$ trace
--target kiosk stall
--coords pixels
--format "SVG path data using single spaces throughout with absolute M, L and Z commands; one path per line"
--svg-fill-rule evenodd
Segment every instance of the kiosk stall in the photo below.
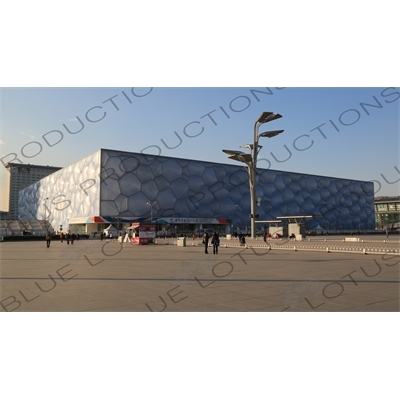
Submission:
M 145 244 L 154 243 L 156 235 L 156 225 L 151 223 L 141 222 L 132 223 L 128 230 L 128 234 L 131 239 L 131 244 L 139 244 L 143 245 Z

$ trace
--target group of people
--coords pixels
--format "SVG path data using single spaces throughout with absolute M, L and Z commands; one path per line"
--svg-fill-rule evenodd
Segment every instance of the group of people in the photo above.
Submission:
M 62 244 L 65 239 L 67 241 L 67 245 L 69 245 L 71 241 L 71 246 L 77 238 L 78 241 L 80 238 L 79 234 L 72 233 L 72 234 L 68 232 L 69 233 L 63 234 L 65 233 L 60 233 L 60 240 Z
M 73 244 L 75 240 L 80 240 L 80 236 L 78 232 L 77 234 L 68 232 L 66 233 L 61 232 L 59 235 L 61 243 L 63 243 L 65 239 L 67 243 L 67 245 L 72 244 Z M 51 243 L 52 238 L 52 234 L 48 231 L 45 236 L 46 240 L 47 248 L 49 248 Z M 101 232 L 99 236 L 101 241 L 107 237 L 111 238 L 113 237 L 111 233 L 108 235 L 104 234 L 106 233 Z M 95 234 L 93 236 L 95 239 Z
M 101 231 L 99 236 L 101 241 L 103 241 L 103 239 L 113 239 L 114 237 L 112 232 L 106 233 L 102 232 Z M 120 232 L 119 236 L 122 236 L 122 232 Z
M 69 245 L 71 241 L 71 246 L 77 238 L 78 241 L 80 238 L 79 234 L 72 233 L 60 233 L 60 240 L 62 244 L 64 240 L 66 240 L 68 245 Z M 52 234 L 48 231 L 45 236 L 47 248 L 49 248 L 51 243 L 52 238 Z
M 213 254 L 218 254 L 218 248 L 220 245 L 220 241 L 218 232 L 215 231 L 212 235 L 213 236 L 210 236 L 208 232 L 206 231 L 203 236 L 203 243 L 205 246 L 205 254 L 208 254 L 209 241 L 211 237 L 211 242 L 211 243 L 213 247 Z

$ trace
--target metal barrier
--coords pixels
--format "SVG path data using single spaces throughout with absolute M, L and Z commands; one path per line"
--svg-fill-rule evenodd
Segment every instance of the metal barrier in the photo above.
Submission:
M 331 252 L 343 252 L 361 254 L 385 254 L 389 253 L 394 254 L 400 254 L 400 248 L 396 248 L 368 247 L 369 248 L 363 247 L 335 246 L 324 245 L 318 246 L 314 245 L 292 244 L 286 244 L 280 245 L 276 243 L 272 244 L 256 244 L 246 243 L 245 249 L 258 247 L 267 248 L 270 250 L 278 250 L 301 251 L 321 251 L 330 253 Z M 229 241 L 231 242 L 221 242 L 221 245 L 226 248 L 243 247 L 238 243 Z

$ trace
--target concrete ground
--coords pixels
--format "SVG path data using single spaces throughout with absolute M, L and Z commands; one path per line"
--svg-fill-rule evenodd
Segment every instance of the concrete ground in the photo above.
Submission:
M 379 254 L 370 255 L 305 251 L 277 250 L 264 248 L 220 247 L 219 254 L 214 255 L 210 247 L 208 255 L 197 241 L 194 247 L 190 238 L 184 248 L 172 244 L 177 240 L 169 240 L 169 246 L 161 239 L 158 245 L 140 246 L 95 240 L 80 240 L 71 245 L 54 241 L 48 249 L 45 242 L 0 243 L 0 311 L 97 311 L 101 312 L 124 311 L 167 311 L 171 312 L 252 311 L 288 312 L 297 311 L 400 311 L 399 271 L 400 259 L 398 254 Z M 391 243 L 391 247 L 398 247 L 398 243 Z

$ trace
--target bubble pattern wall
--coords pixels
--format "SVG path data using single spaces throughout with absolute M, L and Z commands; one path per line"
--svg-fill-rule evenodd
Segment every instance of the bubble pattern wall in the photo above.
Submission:
M 101 151 L 99 150 L 94 153 L 48 176 L 20 191 L 18 205 L 19 219 L 33 220 L 31 219 L 43 220 L 47 219 L 54 229 L 58 229 L 60 225 L 66 227 L 70 218 L 95 215 L 99 215 L 100 189 L 100 177 L 99 177 L 101 165 Z
M 100 149 L 94 153 L 48 176 L 21 191 L 19 199 L 19 219 L 47 219 L 56 230 L 60 225 L 67 226 L 71 219 L 96 216 L 159 219 L 168 217 L 183 218 L 226 218 L 231 220 L 234 229 L 250 226 L 250 199 L 248 175 L 245 166 L 233 165 L 119 151 Z M 315 215 L 314 219 L 308 221 L 307 228 L 313 229 L 319 226 L 325 229 L 375 229 L 373 182 L 367 182 L 279 171 L 258 169 L 257 174 L 257 196 L 260 200 L 257 210 L 259 220 L 272 220 L 282 216 Z
M 250 199 L 248 175 L 246 167 L 216 163 L 110 150 L 102 150 L 102 168 L 104 172 L 101 188 L 100 212 L 102 216 L 150 217 L 151 211 L 153 219 L 166 217 L 189 218 L 225 217 L 232 220 L 234 228 L 238 227 L 243 228 L 250 225 Z M 315 218 L 308 222 L 308 228 L 312 229 L 319 226 L 325 229 L 374 229 L 374 194 L 373 183 L 279 171 L 259 169 L 257 173 L 257 197 L 261 199 L 257 211 L 260 220 L 272 220 L 280 216 L 315 215 Z

